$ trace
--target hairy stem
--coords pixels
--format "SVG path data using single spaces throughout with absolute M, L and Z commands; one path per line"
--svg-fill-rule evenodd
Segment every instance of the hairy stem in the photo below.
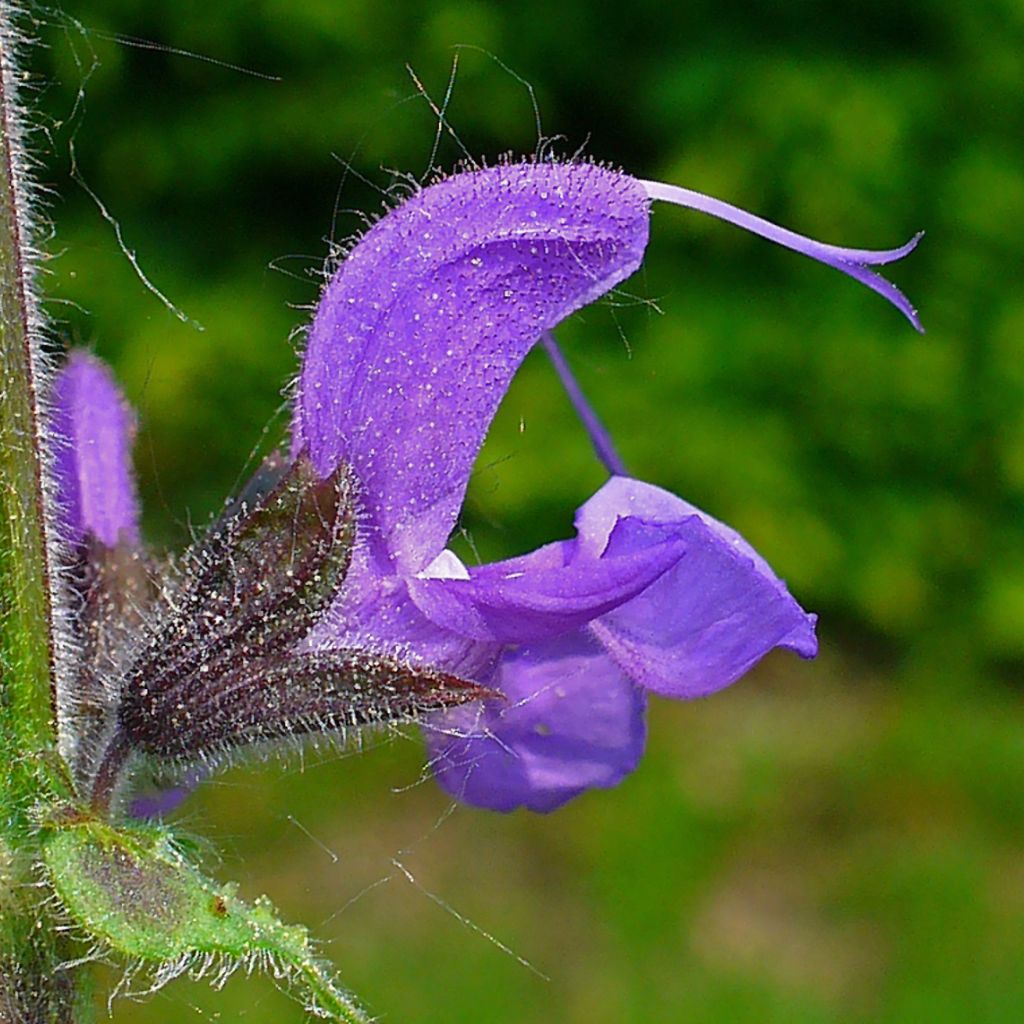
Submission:
M 371 1024 L 371 1020 L 363 1009 L 346 993 L 337 988 L 330 975 L 321 964 L 313 960 L 309 960 L 303 965 L 299 975 L 306 987 L 317 1015 L 326 1015 L 339 1024 Z
M 0 277 L 0 504 L 3 532 L 0 536 L 0 665 L 2 676 L 2 740 L 10 769 L 3 797 L 5 808 L 21 822 L 26 802 L 24 783 L 36 775 L 29 761 L 48 760 L 55 743 L 55 714 L 52 682 L 54 659 L 40 428 L 39 389 L 42 363 L 26 248 L 27 219 L 22 167 L 24 162 L 19 147 L 21 129 L 14 95 L 13 44 L 8 5 L 0 0 Z
M 29 240 L 20 121 L 15 93 L 14 36 L 10 3 L 0 0 L 0 667 L 0 855 L 0 1020 L 5 1024 L 65 1024 L 76 1018 L 73 978 L 61 965 L 66 958 L 65 943 L 43 903 L 46 894 L 38 887 L 39 841 L 33 822 L 33 809 L 60 793 L 62 772 L 56 750 L 53 629 L 39 398 L 43 361 L 37 314 L 31 288 L 31 264 L 26 255 Z

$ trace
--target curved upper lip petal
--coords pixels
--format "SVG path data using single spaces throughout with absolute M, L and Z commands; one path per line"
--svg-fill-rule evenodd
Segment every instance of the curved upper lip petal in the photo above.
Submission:
M 294 424 L 297 448 L 306 444 L 320 473 L 347 458 L 360 482 L 366 539 L 379 561 L 410 575 L 420 571 L 442 550 L 459 512 L 471 469 L 493 415 L 523 358 L 542 333 L 613 287 L 638 269 L 647 243 L 650 201 L 637 181 L 622 174 L 587 164 L 516 164 L 460 174 L 425 189 L 389 213 L 358 242 L 326 286 L 311 328 L 302 368 Z

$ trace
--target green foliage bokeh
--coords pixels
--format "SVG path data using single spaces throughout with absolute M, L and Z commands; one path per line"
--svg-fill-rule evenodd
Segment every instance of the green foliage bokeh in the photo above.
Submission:
M 235 488 L 255 446 L 284 432 L 283 395 L 330 247 L 354 235 L 383 208 L 380 190 L 472 157 L 533 153 L 539 145 L 528 81 L 553 147 L 712 193 L 823 240 L 881 248 L 928 229 L 918 253 L 888 270 L 920 308 L 928 333 L 920 337 L 883 301 L 832 272 L 699 215 L 658 208 L 646 268 L 620 294 L 564 326 L 564 347 L 636 475 L 675 490 L 742 530 L 822 617 L 826 656 L 816 669 L 776 661 L 755 683 L 693 708 L 656 707 L 650 762 L 621 792 L 587 798 L 556 821 L 460 817 L 433 839 L 453 856 L 498 858 L 438 884 L 555 977 L 547 987 L 477 937 L 451 927 L 413 887 L 399 893 L 417 905 L 389 932 L 371 911 L 357 927 L 390 946 L 345 945 L 341 968 L 391 1020 L 769 1021 L 1021 1019 L 1024 896 L 1019 864 L 1022 830 L 1020 679 L 1024 652 L 1024 293 L 1019 284 L 1024 220 L 1024 12 L 1019 0 L 854 5 L 662 3 L 319 0 L 249 3 L 81 0 L 60 13 L 40 10 L 34 79 L 47 130 L 34 139 L 54 230 L 45 286 L 59 335 L 112 361 L 141 417 L 137 464 L 150 538 L 175 547 Z M 473 482 L 464 526 L 482 557 L 514 553 L 570 531 L 572 511 L 602 477 L 545 363 L 533 355 L 500 413 Z M 416 764 L 415 750 L 321 765 L 318 778 L 245 781 L 246 812 L 213 787 L 204 812 L 234 834 L 256 882 L 277 896 L 260 844 L 292 849 L 294 818 L 369 844 L 386 863 L 416 829 L 399 825 L 408 799 L 425 824 L 441 804 L 428 788 L 394 798 L 374 774 Z M 176 318 L 140 281 L 95 200 L 104 204 L 151 283 L 204 330 Z M 437 120 L 404 66 L 441 102 L 456 55 L 459 70 L 433 164 Z M 323 808 L 323 786 L 343 789 L 344 827 Z M 263 1019 L 235 985 L 226 1012 Z M 306 839 L 293 850 L 296 893 L 313 848 Z M 157 1003 L 146 1020 L 178 1019 L 182 1005 Z M 296 915 L 324 906 L 296 895 Z M 217 996 L 189 994 L 215 1012 Z M 494 898 L 477 898 L 496 874 Z

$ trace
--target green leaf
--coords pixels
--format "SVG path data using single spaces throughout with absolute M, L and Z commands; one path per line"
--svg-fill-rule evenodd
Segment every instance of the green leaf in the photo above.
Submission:
M 74 812 L 44 826 L 42 840 L 44 861 L 54 889 L 67 915 L 85 934 L 135 962 L 152 966 L 159 984 L 196 965 L 203 969 L 218 964 L 218 977 L 233 966 L 266 968 L 301 985 L 307 993 L 306 1008 L 319 1016 L 351 1024 L 368 1024 L 370 1019 L 333 980 L 327 967 L 316 957 L 305 928 L 282 924 L 266 897 L 250 904 L 238 898 L 233 885 L 220 885 L 206 878 L 176 848 L 165 831 L 151 826 L 122 830 Z

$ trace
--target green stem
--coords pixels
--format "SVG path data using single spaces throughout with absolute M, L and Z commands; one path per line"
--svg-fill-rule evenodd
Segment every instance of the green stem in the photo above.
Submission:
M 30 761 L 49 760 L 55 744 L 55 714 L 53 692 L 53 645 L 48 552 L 47 548 L 38 395 L 42 359 L 40 339 L 33 336 L 36 316 L 27 260 L 25 193 L 19 144 L 21 128 L 13 95 L 12 36 L 7 3 L 0 0 L 0 392 L 0 509 L 3 523 L 0 547 L 0 670 L 2 674 L 2 752 L 12 771 L 6 776 L 2 802 L 22 822 L 26 804 L 25 781 L 35 782 L 36 772 Z
M 26 255 L 29 238 L 20 122 L 15 94 L 14 33 L 9 0 L 0 0 L 0 397 L 0 676 L 0 891 L 0 1020 L 52 1024 L 70 1022 L 78 1016 L 71 975 L 60 966 L 67 955 L 38 885 L 39 837 L 33 825 L 33 809 L 53 800 L 61 788 L 55 724 L 53 624 L 41 440 L 39 393 L 43 360 L 37 313 L 31 287 L 31 264 Z

